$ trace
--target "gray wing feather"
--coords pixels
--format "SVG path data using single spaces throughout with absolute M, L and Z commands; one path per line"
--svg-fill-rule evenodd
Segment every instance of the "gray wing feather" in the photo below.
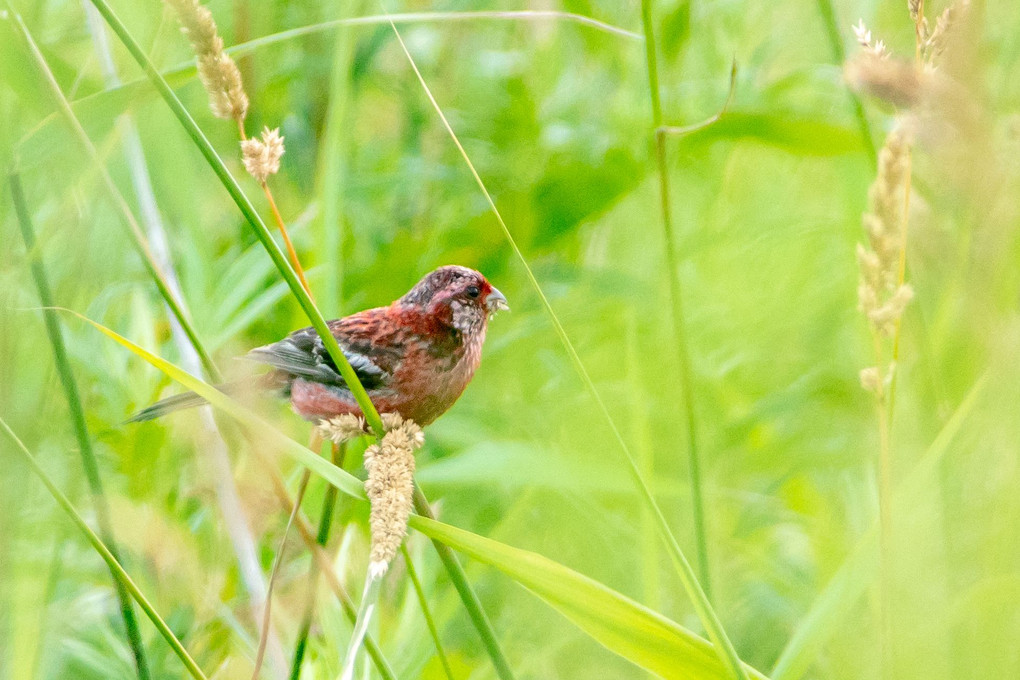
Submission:
M 251 350 L 246 358 L 269 365 L 295 377 L 300 377 L 325 384 L 346 387 L 346 382 L 313 329 L 306 329 L 294 333 L 278 342 Z M 379 386 L 386 382 L 390 376 L 388 372 L 381 368 L 366 355 L 356 352 L 341 344 L 341 349 L 364 386 L 368 388 Z

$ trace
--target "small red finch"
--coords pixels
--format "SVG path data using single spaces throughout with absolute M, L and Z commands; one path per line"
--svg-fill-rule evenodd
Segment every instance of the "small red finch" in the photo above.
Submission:
M 424 427 L 448 410 L 463 392 L 479 365 L 488 321 L 499 310 L 509 309 L 505 296 L 475 270 L 458 266 L 443 266 L 426 275 L 409 292 L 388 306 L 370 309 L 327 323 L 379 413 L 396 413 Z M 313 423 L 343 414 L 361 415 L 361 410 L 313 327 L 296 331 L 278 342 L 252 350 L 246 357 L 276 369 L 257 381 L 260 387 L 277 390 L 290 399 L 294 411 Z M 130 421 L 148 421 L 179 409 L 201 405 L 205 400 L 191 392 L 162 400 L 135 414 Z M 236 384 L 222 387 L 229 392 L 238 389 Z

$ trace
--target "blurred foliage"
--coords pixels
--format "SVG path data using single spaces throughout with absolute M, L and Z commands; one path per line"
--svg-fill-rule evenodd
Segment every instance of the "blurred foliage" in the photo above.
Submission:
M 872 361 L 867 330 L 856 309 L 856 247 L 874 168 L 867 149 L 880 145 L 892 118 L 880 104 L 864 102 L 875 139 L 864 138 L 816 2 L 656 2 L 663 104 L 669 124 L 685 125 L 713 114 L 725 99 L 731 58 L 740 65 L 734 104 L 718 124 L 668 145 L 705 481 L 714 604 L 744 660 L 766 673 L 876 517 L 874 400 L 858 386 L 858 370 Z M 257 47 L 239 60 L 253 104 L 248 128 L 280 125 L 288 150 L 273 187 L 322 309 L 330 317 L 389 302 L 435 266 L 454 262 L 478 268 L 506 293 L 514 310 L 492 322 L 483 364 L 462 400 L 430 429 L 417 476 L 445 522 L 536 552 L 595 579 L 696 630 L 696 619 L 629 481 L 620 457 L 491 213 L 385 24 L 323 29 Z M 810 663 L 806 678 L 877 678 L 880 643 L 895 649 L 895 679 L 1020 676 L 1020 505 L 1019 494 L 1020 314 L 1020 118 L 1020 21 L 1010 4 L 974 1 L 945 62 L 977 110 L 973 127 L 931 130 L 918 138 L 907 269 L 917 297 L 906 312 L 893 441 L 894 477 L 905 480 L 981 375 L 991 380 L 916 498 L 896 513 L 891 637 L 880 641 L 874 591 L 850 602 Z M 402 35 L 640 460 L 683 546 L 693 552 L 678 360 L 672 337 L 642 40 L 562 20 L 476 20 L 400 23 Z M 120 424 L 131 412 L 178 388 L 80 321 L 67 318 L 64 328 L 111 502 L 127 569 L 206 671 L 216 678 L 249 678 L 257 637 L 193 413 L 133 427 Z M 106 89 L 79 2 L 15 2 L 124 195 L 135 205 L 115 118 L 127 114 L 137 123 L 178 276 L 199 332 L 230 375 L 248 370 L 231 358 L 307 323 L 207 165 L 119 45 L 112 48 L 123 88 Z M 58 304 L 84 313 L 163 357 L 179 360 L 164 309 L 88 162 L 56 115 L 36 69 L 5 15 L 0 32 L 0 164 L 20 169 Z M 4 442 L 0 447 L 0 678 L 131 678 L 134 674 L 106 570 Z M 0 410 L 88 517 L 90 503 L 6 185 L 0 204 Z M 520 678 L 647 678 L 501 573 L 468 560 L 466 567 Z M 235 129 L 210 116 L 184 40 L 160 4 L 116 1 L 114 7 L 171 80 L 203 129 L 240 178 Z M 381 11 L 372 1 L 335 4 L 211 0 L 209 5 L 229 43 Z M 397 566 L 387 585 L 375 633 L 399 677 L 443 678 L 413 593 Z M 458 678 L 495 676 L 428 541 L 413 534 L 409 541 Z M 233 470 L 267 574 L 286 521 L 260 464 L 240 437 L 230 436 Z M 387 2 L 389 11 L 563 9 L 640 33 L 637 0 Z M 913 54 L 913 30 L 902 3 L 841 0 L 832 7 L 849 54 L 858 17 L 900 54 Z M 335 601 L 322 591 L 304 678 L 335 677 L 350 627 Z M 309 556 L 294 543 L 278 583 L 274 622 L 288 652 L 302 613 Z M 341 578 L 357 593 L 366 558 L 365 507 L 340 502 L 332 547 L 340 549 Z M 151 628 L 142 624 L 155 677 L 180 677 L 180 666 Z M 307 428 L 283 406 L 265 405 L 282 430 L 303 441 Z M 321 504 L 321 481 L 305 502 L 310 515 Z M 293 490 L 300 470 L 280 461 Z

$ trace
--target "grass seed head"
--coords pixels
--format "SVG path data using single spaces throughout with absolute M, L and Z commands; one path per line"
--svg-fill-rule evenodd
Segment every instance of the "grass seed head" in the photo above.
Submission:
M 859 245 L 857 251 L 860 274 L 858 290 L 858 305 L 876 332 L 882 335 L 891 335 L 913 293 L 909 286 L 899 282 L 900 262 L 907 217 L 906 210 L 910 171 L 911 134 L 909 125 L 902 120 L 889 134 L 879 156 L 877 177 L 869 190 L 869 209 L 861 219 L 868 238 L 868 246 Z
M 319 422 L 318 429 L 323 438 L 338 444 L 355 439 L 365 434 L 363 419 L 352 414 L 344 414 L 328 419 L 324 419 Z
M 284 139 L 279 133 L 279 129 L 270 129 L 265 126 L 260 139 L 254 137 L 241 141 L 242 159 L 246 169 L 259 183 L 265 183 L 269 176 L 275 174 L 279 171 L 281 158 L 284 152 Z
M 195 0 L 166 0 L 167 4 L 174 10 L 182 27 L 182 31 L 188 38 L 196 54 L 199 78 L 209 95 L 211 111 L 219 118 L 235 120 L 240 126 L 246 117 L 249 101 L 244 89 L 240 72 L 235 62 L 224 50 L 224 43 L 218 32 L 211 12 Z
M 383 423 L 387 430 L 379 443 L 369 446 L 364 455 L 365 466 L 368 472 L 365 488 L 370 501 L 371 549 L 369 571 L 371 578 L 379 578 L 385 573 L 405 537 L 413 500 L 413 476 L 415 468 L 414 452 L 424 444 L 424 436 L 420 427 L 410 420 L 404 420 L 397 414 L 382 414 Z

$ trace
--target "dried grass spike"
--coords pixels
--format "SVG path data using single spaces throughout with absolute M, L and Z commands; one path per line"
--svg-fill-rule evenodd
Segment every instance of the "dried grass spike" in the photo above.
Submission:
M 908 9 L 911 19 L 918 24 L 921 10 L 922 0 L 907 0 Z
M 414 452 L 424 444 L 424 437 L 420 427 L 410 420 L 403 420 L 398 414 L 382 414 L 383 421 L 388 430 L 379 443 L 371 446 L 366 450 L 364 458 L 368 476 L 365 487 L 370 503 L 371 549 L 369 571 L 370 578 L 375 579 L 381 578 L 399 549 L 407 531 L 407 520 L 411 511 L 413 499 L 413 476 L 415 468 Z
M 934 29 L 926 36 L 924 47 L 925 59 L 930 63 L 945 50 L 952 27 L 957 23 L 961 15 L 968 8 L 968 3 L 964 1 L 947 6 L 936 20 Z
M 911 134 L 906 124 L 900 123 L 888 136 L 880 153 L 877 176 L 869 191 L 869 210 L 862 216 L 862 223 L 868 238 L 868 247 L 859 245 L 857 251 L 860 274 L 858 293 L 859 308 L 879 335 L 892 335 L 903 312 L 913 295 L 911 288 L 899 282 L 904 233 L 907 217 L 905 213 L 910 167 Z
M 879 57 L 872 53 L 866 53 L 848 61 L 844 68 L 844 77 L 853 90 L 863 92 L 901 108 L 914 108 L 921 102 L 926 92 L 929 76 L 911 63 L 886 57 Z

